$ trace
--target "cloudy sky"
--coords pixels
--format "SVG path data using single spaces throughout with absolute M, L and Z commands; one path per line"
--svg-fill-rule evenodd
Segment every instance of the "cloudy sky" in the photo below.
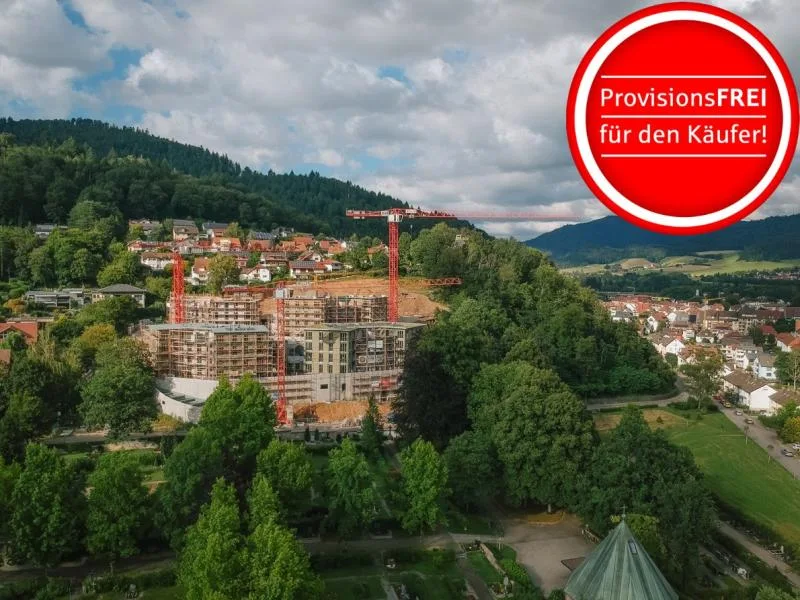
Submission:
M 569 83 L 579 60 L 596 35 L 627 13 L 655 2 L 621 0 L 0 0 L 0 113 L 17 118 L 87 116 L 144 127 L 156 134 L 219 151 L 246 165 L 265 170 L 305 172 L 312 169 L 394 195 L 417 206 L 454 210 L 539 210 L 551 214 L 570 212 L 587 221 L 607 213 L 582 184 L 566 147 L 563 111 Z M 772 39 L 797 75 L 800 71 L 797 0 L 718 0 L 714 3 L 748 17 Z M 800 172 L 796 166 L 776 195 L 761 209 L 758 216 L 799 212 Z M 556 226 L 552 223 L 485 223 L 489 232 L 525 239 Z

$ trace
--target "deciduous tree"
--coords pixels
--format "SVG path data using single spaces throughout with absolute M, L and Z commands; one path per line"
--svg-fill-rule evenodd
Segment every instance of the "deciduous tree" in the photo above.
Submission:
M 700 407 L 705 407 L 712 403 L 714 395 L 719 391 L 721 384 L 722 356 L 717 352 L 695 352 L 695 362 L 682 365 L 679 370 L 686 376 L 687 389 L 691 397 L 696 398 Z
M 291 515 L 300 515 L 310 502 L 311 489 L 313 481 L 313 468 L 307 453 L 302 445 L 276 440 L 272 440 L 267 447 L 259 453 L 257 460 L 257 471 L 266 478 L 275 492 L 284 511 Z
M 470 509 L 483 504 L 498 493 L 500 466 L 497 460 L 493 446 L 486 436 L 477 431 L 467 431 L 451 440 L 444 452 L 443 457 L 447 466 L 449 486 L 452 491 L 452 498 L 455 503 L 463 508 Z
M 210 503 L 204 506 L 196 523 L 188 529 L 185 545 L 180 557 L 178 571 L 178 580 L 184 591 L 187 600 L 240 600 L 246 587 L 245 574 L 246 557 L 243 546 L 238 502 L 235 489 L 220 478 L 213 487 Z
M 775 362 L 778 376 L 781 382 L 789 386 L 796 390 L 800 387 L 800 350 L 795 350 L 788 352 L 779 352 Z
M 406 506 L 401 519 L 403 528 L 407 531 L 415 533 L 435 529 L 438 525 L 446 523 L 444 511 L 444 502 L 450 491 L 447 486 L 448 475 L 447 466 L 432 444 L 418 438 L 400 454 L 401 468 L 401 486 Z
M 356 533 L 368 524 L 375 512 L 375 498 L 369 466 L 364 456 L 358 452 L 356 445 L 349 439 L 345 439 L 339 448 L 331 450 L 327 473 L 327 481 L 329 500 L 329 516 L 340 536 L 345 537 Z
M 382 419 L 373 395 L 368 398 L 368 407 L 361 424 L 361 445 L 368 457 L 374 458 L 380 455 L 381 447 L 383 442 L 382 423 Z
M 87 548 L 94 555 L 106 556 L 112 564 L 118 559 L 135 555 L 139 550 L 137 543 L 145 530 L 149 504 L 148 492 L 143 483 L 138 461 L 132 455 L 122 452 L 103 454 L 88 480 L 89 488 L 87 526 Z
M 240 271 L 237 265 L 236 260 L 233 256 L 221 254 L 219 254 L 210 259 L 209 264 L 208 286 L 212 292 L 219 294 L 224 286 L 230 284 L 238 283 Z
M 112 438 L 135 431 L 148 431 L 158 411 L 154 395 L 154 375 L 140 343 L 130 337 L 102 344 L 97 351 L 96 369 L 82 389 L 82 402 L 79 408 L 87 425 L 91 427 L 108 427 Z
M 26 451 L 24 467 L 16 482 L 12 496 L 13 512 L 11 516 L 13 555 L 22 560 L 29 560 L 38 566 L 49 567 L 58 564 L 63 557 L 77 548 L 82 537 L 81 528 L 85 507 L 81 478 L 74 473 L 56 451 L 39 444 L 29 444 Z

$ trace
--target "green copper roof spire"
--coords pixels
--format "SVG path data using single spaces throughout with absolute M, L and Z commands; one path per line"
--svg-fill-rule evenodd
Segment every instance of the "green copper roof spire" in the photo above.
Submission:
M 565 594 L 569 600 L 677 600 L 678 596 L 653 561 L 633 535 L 624 518 L 620 522 L 592 552 L 570 576 L 565 587 Z

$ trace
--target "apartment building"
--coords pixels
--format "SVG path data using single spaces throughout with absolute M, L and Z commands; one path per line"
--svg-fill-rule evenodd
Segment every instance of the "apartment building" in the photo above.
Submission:
M 399 323 L 378 322 L 368 323 L 323 324 L 307 328 L 305 332 L 305 373 L 324 374 L 338 374 L 380 371 L 402 370 L 405 362 L 405 353 L 410 342 L 424 325 L 420 323 Z
M 258 298 L 244 296 L 222 297 L 206 295 L 185 295 L 184 300 L 184 320 L 188 323 L 223 325 L 258 325 L 262 324 L 260 316 L 260 302 Z
M 348 323 L 370 323 L 386 321 L 388 317 L 388 300 L 386 296 L 323 296 L 315 293 L 289 297 L 285 303 L 285 319 L 287 335 L 291 337 L 304 338 L 306 329 L 325 323 L 337 324 Z
M 196 379 L 217 379 L 224 376 L 235 380 L 248 372 L 259 379 L 277 375 L 276 361 L 277 351 L 275 340 L 269 336 L 268 328 L 263 325 L 223 325 L 184 323 L 149 325 L 142 330 L 142 337 L 150 353 L 157 376 Z

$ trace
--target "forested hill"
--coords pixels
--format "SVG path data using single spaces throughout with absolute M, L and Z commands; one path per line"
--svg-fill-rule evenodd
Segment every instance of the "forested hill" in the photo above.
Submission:
M 679 255 L 705 251 L 738 250 L 744 258 L 755 260 L 780 260 L 800 257 L 800 214 L 791 216 L 775 217 L 754 221 L 743 221 L 721 230 L 707 234 L 688 236 L 673 236 L 654 233 L 630 224 L 618 217 L 612 216 L 586 223 L 565 226 L 528 241 L 527 245 L 549 252 L 558 261 L 574 264 L 609 262 L 631 257 L 642 257 L 655 259 L 670 255 Z
M 131 127 L 120 127 L 100 121 L 85 119 L 51 120 L 16 120 L 0 117 L 0 133 L 12 133 L 17 145 L 58 146 L 71 139 L 80 147 L 87 146 L 99 157 L 132 155 L 145 158 L 154 163 L 154 169 L 168 166 L 216 186 L 262 197 L 271 207 L 267 218 L 262 217 L 253 202 L 242 203 L 238 198 L 232 206 L 228 203 L 186 207 L 196 211 L 202 208 L 203 213 L 195 212 L 181 214 L 177 207 L 159 207 L 160 216 L 188 217 L 218 221 L 236 220 L 249 226 L 269 227 L 273 222 L 343 236 L 355 234 L 386 238 L 386 224 L 379 220 L 355 221 L 346 217 L 344 212 L 349 208 L 381 209 L 408 205 L 385 194 L 372 192 L 351 183 L 321 176 L 317 173 L 301 174 L 261 173 L 240 165 L 227 157 L 201 147 L 181 143 L 152 135 L 145 130 Z M 18 222 L 17 216 L 1 212 L 0 220 Z M 418 229 L 436 224 L 420 222 Z

